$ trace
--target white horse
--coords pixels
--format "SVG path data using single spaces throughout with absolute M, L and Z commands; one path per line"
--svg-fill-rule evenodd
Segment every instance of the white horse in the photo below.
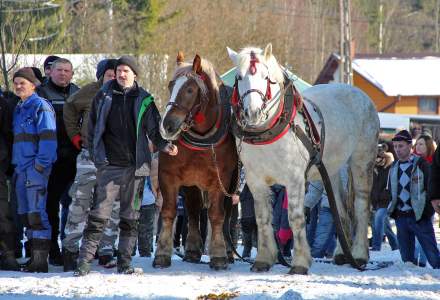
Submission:
M 325 137 L 321 137 L 324 142 L 323 147 L 322 160 L 328 171 L 338 206 L 338 210 L 344 224 L 348 224 L 350 219 L 344 206 L 348 203 L 341 203 L 340 178 L 337 173 L 346 163 L 352 176 L 353 200 L 355 220 L 354 228 L 355 236 L 351 246 L 351 253 L 357 263 L 364 264 L 368 261 L 368 247 L 367 232 L 369 213 L 369 195 L 371 190 L 373 165 L 375 159 L 379 129 L 379 121 L 376 109 L 367 95 L 357 88 L 343 84 L 315 85 L 302 93 L 305 105 L 325 128 Z M 268 271 L 277 259 L 277 251 L 271 222 L 272 210 L 270 203 L 270 186 L 276 183 L 286 186 L 289 200 L 288 213 L 289 223 L 294 235 L 294 259 L 289 274 L 307 274 L 312 261 L 306 237 L 304 214 L 305 174 L 310 158 L 309 152 L 293 130 L 288 130 L 284 135 L 280 134 L 278 140 L 264 144 L 243 142 L 240 157 L 246 170 L 246 180 L 255 200 L 255 210 L 258 227 L 258 253 L 252 271 Z M 237 118 L 244 132 L 255 133 L 271 127 L 279 111 L 285 89 L 286 78 L 283 71 L 272 54 L 272 45 L 268 44 L 264 50 L 257 48 L 246 48 L 238 53 L 228 48 L 228 54 L 238 70 L 233 97 L 239 110 Z M 307 133 L 304 114 L 297 113 L 292 123 L 300 127 Z M 339 242 L 335 254 L 335 262 L 341 264 L 346 262 Z M 321 179 L 317 169 L 314 165 L 309 171 L 307 180 Z M 313 109 L 312 103 L 321 114 L 323 119 Z

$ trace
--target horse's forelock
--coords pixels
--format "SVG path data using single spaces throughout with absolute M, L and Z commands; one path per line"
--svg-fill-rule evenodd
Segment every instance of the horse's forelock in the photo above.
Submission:
M 238 68 L 240 74 L 242 75 L 246 74 L 247 70 L 248 70 L 250 65 L 251 53 L 253 52 L 258 60 L 258 61 L 262 62 L 267 65 L 270 70 L 271 74 L 274 78 L 270 78 L 273 80 L 275 79 L 278 82 L 284 82 L 284 77 L 283 72 L 276 59 L 272 54 L 271 59 L 267 60 L 265 59 L 262 48 L 250 47 L 246 47 L 239 52 L 237 56 L 238 60 L 238 64 L 237 68 Z

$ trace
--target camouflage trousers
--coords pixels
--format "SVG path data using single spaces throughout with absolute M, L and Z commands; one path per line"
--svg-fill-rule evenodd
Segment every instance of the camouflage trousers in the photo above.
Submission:
M 69 191 L 72 201 L 70 205 L 65 230 L 65 237 L 62 242 L 64 248 L 71 252 L 79 252 L 79 243 L 83 235 L 90 210 L 95 200 L 96 176 L 97 171 L 92 161 L 90 160 L 88 151 L 83 148 L 77 159 L 77 172 L 74 183 Z M 110 218 L 106 224 L 98 249 L 99 256 L 108 255 L 113 255 L 113 250 L 115 247 L 115 242 L 118 236 L 119 226 L 119 221 L 120 201 L 114 201 Z

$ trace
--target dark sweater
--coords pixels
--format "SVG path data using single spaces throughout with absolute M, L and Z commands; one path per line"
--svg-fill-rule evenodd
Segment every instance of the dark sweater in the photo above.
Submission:
M 134 112 L 134 104 L 139 94 L 138 86 L 136 85 L 131 88 L 123 90 L 116 82 L 113 85 L 113 94 L 112 105 L 107 119 L 106 128 L 103 138 L 107 155 L 110 165 L 121 166 L 123 167 L 135 165 L 136 151 L 136 130 Z

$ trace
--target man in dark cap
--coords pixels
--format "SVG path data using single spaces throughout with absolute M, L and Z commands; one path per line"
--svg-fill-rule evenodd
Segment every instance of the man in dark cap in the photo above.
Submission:
M 97 168 L 97 197 L 88 217 L 87 225 L 84 231 L 83 240 L 80 250 L 78 265 L 74 275 L 81 276 L 90 273 L 90 263 L 93 258 L 102 235 L 106 223 L 110 216 L 115 201 L 120 201 L 120 230 L 117 263 L 117 273 L 130 274 L 135 270 L 131 265 L 131 255 L 137 239 L 137 220 L 139 216 L 140 201 L 134 201 L 139 192 L 141 178 L 149 175 L 151 156 L 148 145 L 150 139 L 158 149 L 171 155 L 177 155 L 177 147 L 163 140 L 159 132 L 160 115 L 150 94 L 137 84 L 136 78 L 139 72 L 136 62 L 133 57 L 123 56 L 116 63 L 116 79 L 108 81 L 101 89 L 94 99 L 89 117 L 88 130 L 88 144 L 90 155 Z
M 68 198 L 66 194 L 75 177 L 76 171 L 76 157 L 79 151 L 71 142 L 66 132 L 63 116 L 63 107 L 67 99 L 75 92 L 79 89 L 75 84 L 71 83 L 73 72 L 73 67 L 69 60 L 63 58 L 59 58 L 52 62 L 50 76 L 48 80 L 40 85 L 37 89 L 38 95 L 48 100 L 55 109 L 57 121 L 57 140 L 58 144 L 57 153 L 57 160 L 53 166 L 48 186 L 47 211 L 52 228 L 52 240 L 51 249 L 49 255 L 49 263 L 56 265 L 62 265 L 63 261 L 58 243 L 60 218 L 59 217 L 59 210 L 61 198 Z M 64 207 L 64 202 L 71 202 L 67 200 L 62 202 Z
M 115 70 L 116 59 L 104 59 L 98 63 L 96 75 L 97 81 L 86 85 L 77 92 L 68 98 L 64 106 L 64 118 L 67 134 L 75 147 L 81 151 L 77 158 L 77 171 L 74 183 L 69 193 L 72 198 L 72 202 L 69 206 L 69 210 L 65 230 L 65 236 L 62 242 L 63 248 L 64 272 L 76 270 L 76 261 L 78 257 L 79 243 L 82 237 L 88 213 L 92 204 L 96 182 L 96 168 L 90 158 L 88 150 L 87 128 L 89 115 L 93 99 L 99 90 L 106 82 L 115 78 Z M 118 234 L 119 212 L 119 203 L 115 202 L 115 206 L 113 210 L 110 220 L 107 224 L 98 251 L 100 265 L 106 265 L 113 259 L 113 247 Z
M 21 68 L 13 76 L 14 89 L 20 100 L 15 109 L 13 119 L 13 149 L 12 162 L 15 166 L 15 172 L 16 182 L 15 186 L 18 203 L 18 213 L 21 217 L 26 228 L 26 235 L 31 244 L 31 259 L 24 265 L 24 270 L 28 272 L 48 272 L 47 258 L 50 246 L 51 228 L 46 211 L 47 188 L 49 176 L 51 172 L 52 166 L 56 159 L 56 150 L 57 146 L 55 114 L 51 105 L 44 99 L 38 96 L 35 92 L 36 86 L 39 82 L 31 68 Z
M 48 79 L 50 77 L 51 69 L 53 62 L 54 62 L 60 58 L 59 56 L 51 55 L 45 59 L 45 60 L 43 64 L 44 69 L 44 73 L 45 77 L 44 76 L 44 81 Z
M 433 268 L 440 268 L 440 254 L 438 250 L 431 218 L 434 212 L 428 193 L 429 171 L 429 164 L 422 158 L 412 154 L 412 135 L 406 130 L 402 130 L 396 134 L 392 140 L 397 159 L 391 167 L 389 175 L 389 183 L 387 187 L 391 194 L 391 202 L 388 207 L 388 211 L 395 220 L 397 231 L 397 235 L 401 257 L 404 262 L 410 262 L 417 264 L 414 254 L 415 248 L 415 238 L 416 236 L 426 256 L 428 261 Z

